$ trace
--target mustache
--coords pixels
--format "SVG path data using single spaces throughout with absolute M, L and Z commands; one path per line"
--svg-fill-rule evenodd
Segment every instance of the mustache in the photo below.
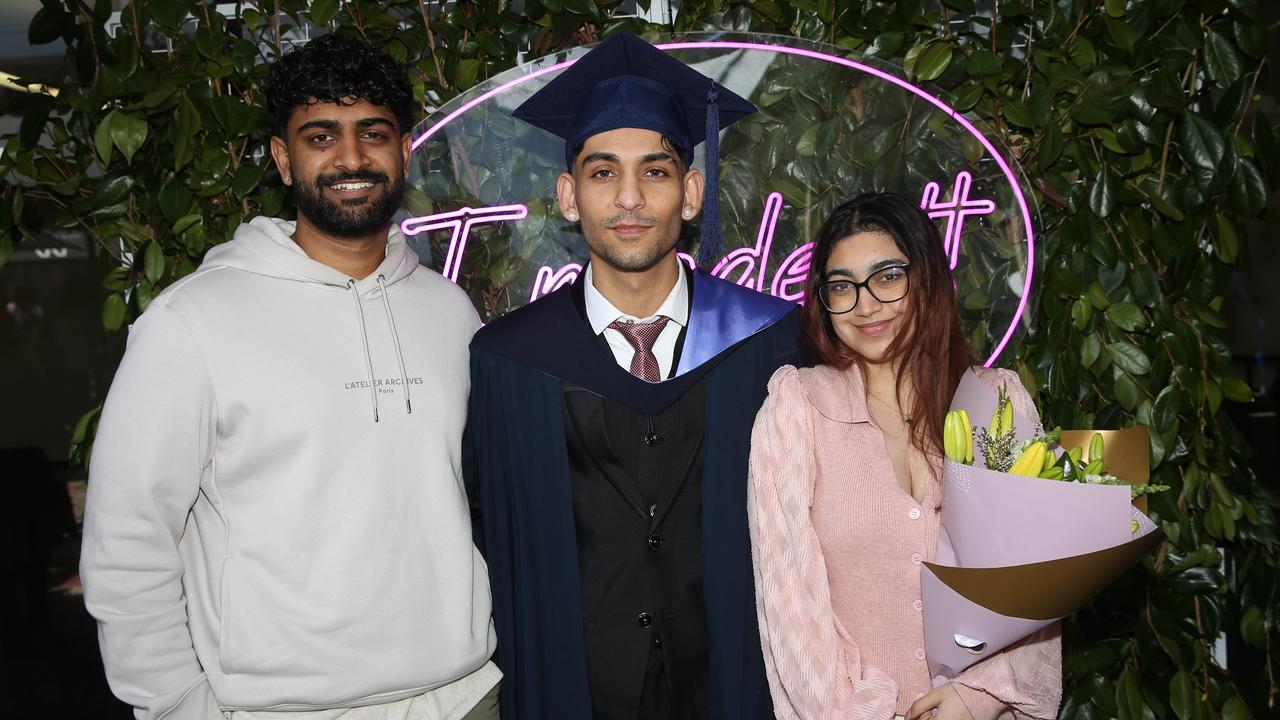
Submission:
M 612 228 L 622 225 L 630 225 L 653 226 L 658 224 L 659 220 L 657 217 L 643 215 L 632 212 L 625 211 L 620 213 L 604 218 L 601 223 L 605 228 Z
M 369 182 L 386 185 L 389 181 L 389 177 L 384 173 L 365 170 L 361 171 L 328 174 L 317 176 L 315 183 L 316 187 L 331 186 L 339 183 L 350 182 Z

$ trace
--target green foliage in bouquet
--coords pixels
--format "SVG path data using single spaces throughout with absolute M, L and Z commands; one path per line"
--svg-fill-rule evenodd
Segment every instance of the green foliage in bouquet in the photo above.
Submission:
M 118 330 L 249 215 L 288 213 L 282 187 L 264 152 L 260 103 L 265 68 L 306 25 L 367 37 L 411 65 L 416 93 L 426 106 L 435 106 L 524 59 L 595 41 L 618 23 L 638 32 L 717 30 L 766 32 L 832 43 L 857 57 L 887 60 L 948 93 L 954 106 L 983 120 L 1021 164 L 1037 193 L 1046 261 L 1038 313 L 1013 362 L 1049 423 L 1069 427 L 1149 426 L 1152 481 L 1172 489 L 1150 496 L 1150 515 L 1165 529 L 1169 542 L 1065 624 L 1065 720 L 1233 720 L 1280 715 L 1280 579 L 1274 492 L 1248 470 L 1241 436 L 1222 403 L 1250 401 L 1249 388 L 1230 376 L 1219 308 L 1229 274 L 1243 260 L 1240 235 L 1280 182 L 1276 134 L 1257 110 L 1267 74 L 1265 31 L 1254 0 L 684 0 L 670 28 L 619 17 L 619 0 L 270 0 L 237 2 L 231 18 L 196 0 L 132 0 L 113 22 L 111 0 L 44 0 L 29 29 L 32 42 L 67 42 L 67 76 L 56 95 L 10 93 L 5 110 L 24 117 L 18 134 L 0 138 L 4 194 L 0 201 L 0 266 L 18 244 L 52 226 L 82 228 L 101 248 L 105 327 Z M 751 177 L 770 176 L 792 207 L 825 208 L 838 199 L 816 191 L 811 158 L 838 151 L 869 172 L 837 180 L 854 184 L 929 170 L 906 166 L 897 145 L 917 118 L 890 107 L 846 136 L 826 108 L 797 91 L 812 78 L 768 77 L 771 93 L 794 106 L 793 119 L 761 137 L 742 138 L 753 173 L 726 169 L 726 222 L 751 222 L 737 199 L 756 196 Z M 1214 646 L 1226 632 L 1251 660 L 1228 671 L 1215 660 Z M 961 297 L 968 324 L 981 336 L 981 287 Z M 498 285 L 512 260 L 477 256 Z M 77 428 L 77 459 L 89 450 L 93 412 Z M 427 187 L 410 202 L 432 203 Z

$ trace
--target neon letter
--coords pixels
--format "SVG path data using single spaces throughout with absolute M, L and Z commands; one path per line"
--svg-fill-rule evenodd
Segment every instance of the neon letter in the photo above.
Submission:
M 754 247 L 744 247 L 733 250 L 716 264 L 711 272 L 714 276 L 734 282 L 739 285 L 763 292 L 765 288 L 764 278 L 776 226 L 783 204 L 783 197 L 780 193 L 774 192 L 767 196 L 763 215 Z M 731 275 L 741 268 L 736 280 Z
M 462 257 L 465 252 L 472 225 L 497 223 L 502 221 L 523 219 L 528 213 L 526 206 L 519 204 L 510 205 L 478 208 L 463 208 L 451 212 L 407 219 L 401 223 L 401 231 L 407 236 L 436 230 L 451 229 L 452 233 L 446 258 L 441 274 L 456 283 Z
M 957 265 L 964 220 L 968 216 L 978 216 L 993 213 L 997 207 L 992 200 L 970 200 L 968 194 L 973 180 L 969 172 L 962 171 L 956 175 L 951 201 L 947 202 L 939 202 L 941 191 L 939 184 L 935 182 L 928 183 L 924 189 L 920 207 L 925 210 L 932 219 L 946 218 L 946 227 L 943 238 L 945 251 L 949 256 L 950 268 L 954 270 Z

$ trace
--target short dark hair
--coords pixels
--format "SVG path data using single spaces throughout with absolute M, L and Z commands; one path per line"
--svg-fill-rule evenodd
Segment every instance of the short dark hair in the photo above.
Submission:
M 363 101 L 387 108 L 395 115 L 401 133 L 410 131 L 413 120 L 413 92 L 405 67 L 390 57 L 385 51 L 359 39 L 331 34 L 311 41 L 287 53 L 271 65 L 265 88 L 266 104 L 270 133 L 283 138 L 295 109 L 317 102 L 341 103 L 346 99 L 355 102 Z

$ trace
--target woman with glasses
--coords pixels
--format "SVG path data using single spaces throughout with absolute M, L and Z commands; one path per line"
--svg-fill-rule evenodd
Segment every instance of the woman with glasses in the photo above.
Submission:
M 840 204 L 823 224 L 815 241 L 805 295 L 805 330 L 818 364 L 811 368 L 782 367 L 771 379 L 768 398 L 756 419 L 751 448 L 749 504 L 761 639 L 777 718 L 806 720 L 920 718 L 935 710 L 938 720 L 1056 717 L 1061 692 L 1060 639 L 1057 624 L 933 688 L 924 653 L 920 565 L 933 558 L 940 524 L 943 421 L 954 391 L 974 360 L 960 324 L 952 279 L 940 234 L 926 215 L 906 198 L 890 193 L 867 193 Z M 977 369 L 986 383 L 1005 386 L 1018 412 L 1037 417 L 1028 394 L 1012 371 Z

